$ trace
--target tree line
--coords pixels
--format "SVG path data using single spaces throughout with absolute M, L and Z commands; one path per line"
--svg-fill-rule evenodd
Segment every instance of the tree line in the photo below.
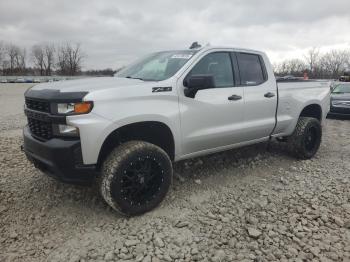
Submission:
M 285 60 L 278 64 L 274 65 L 275 74 L 279 76 L 292 75 L 298 77 L 302 76 L 307 72 L 308 77 L 312 78 L 325 79 L 337 79 L 345 73 L 343 72 L 350 71 L 350 50 L 340 50 L 334 49 L 327 52 L 321 52 L 319 48 L 313 47 L 304 54 L 302 58 L 298 58 Z
M 42 76 L 61 75 L 72 76 L 84 74 L 85 75 L 113 75 L 116 71 L 111 69 L 82 71 L 83 61 L 86 56 L 81 47 L 81 44 L 68 42 L 59 44 L 49 43 L 36 44 L 31 47 L 29 53 L 26 49 L 11 43 L 0 42 L 0 75 L 38 75 Z M 350 50 L 331 50 L 327 52 L 321 52 L 319 48 L 313 47 L 306 52 L 301 58 L 296 58 L 285 60 L 280 63 L 274 65 L 275 74 L 278 76 L 292 75 L 298 77 L 302 76 L 306 73 L 311 78 L 332 79 L 336 79 L 343 75 L 345 71 L 350 71 Z
M 81 47 L 81 44 L 77 43 L 71 43 L 69 42 L 57 44 L 53 43 L 42 43 L 33 45 L 28 52 L 27 49 L 11 43 L 0 42 L 0 75 L 37 75 L 41 76 L 62 75 L 68 76 L 83 75 L 113 75 L 115 71 L 111 69 L 82 71 L 83 61 L 86 56 Z

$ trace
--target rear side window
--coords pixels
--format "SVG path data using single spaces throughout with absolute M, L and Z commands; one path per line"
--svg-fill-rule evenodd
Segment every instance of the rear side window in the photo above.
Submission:
M 193 68 L 189 74 L 189 76 L 196 75 L 213 75 L 215 83 L 215 87 L 234 87 L 233 74 L 231 60 L 229 53 L 223 52 L 212 53 L 207 55 L 200 60 Z
M 262 63 L 262 61 L 259 55 L 242 53 L 237 53 L 237 60 L 239 68 L 240 75 L 241 81 L 241 85 L 258 85 L 262 83 L 266 80 L 264 67 Z

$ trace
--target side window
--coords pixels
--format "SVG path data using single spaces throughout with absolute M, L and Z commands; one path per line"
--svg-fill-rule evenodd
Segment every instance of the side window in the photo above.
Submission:
M 188 76 L 197 75 L 212 75 L 214 78 L 216 88 L 217 87 L 230 87 L 234 86 L 233 75 L 231 60 L 229 53 L 222 52 L 213 53 L 209 54 L 204 57 L 193 67 Z
M 259 55 L 242 53 L 237 53 L 237 60 L 239 68 L 241 83 L 243 85 L 257 85 L 263 83 L 266 79 L 264 73 L 264 71 Z

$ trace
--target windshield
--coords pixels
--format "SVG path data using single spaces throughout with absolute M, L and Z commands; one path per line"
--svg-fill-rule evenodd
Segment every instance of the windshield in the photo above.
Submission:
M 166 51 L 154 53 L 125 68 L 116 74 L 117 77 L 123 77 L 128 78 L 139 79 L 145 81 L 161 81 L 169 78 L 175 74 L 196 52 L 195 50 L 184 50 L 182 51 Z
M 339 84 L 334 88 L 332 93 L 350 93 L 350 83 L 348 84 Z

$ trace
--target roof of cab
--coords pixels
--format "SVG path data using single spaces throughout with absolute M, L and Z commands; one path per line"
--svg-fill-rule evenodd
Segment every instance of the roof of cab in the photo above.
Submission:
M 213 49 L 230 49 L 235 51 L 242 52 L 255 53 L 264 54 L 264 52 L 258 50 L 243 48 L 236 47 L 224 46 L 206 46 L 196 49 L 192 49 L 197 51 L 202 52 Z M 191 50 L 190 48 L 189 50 Z

